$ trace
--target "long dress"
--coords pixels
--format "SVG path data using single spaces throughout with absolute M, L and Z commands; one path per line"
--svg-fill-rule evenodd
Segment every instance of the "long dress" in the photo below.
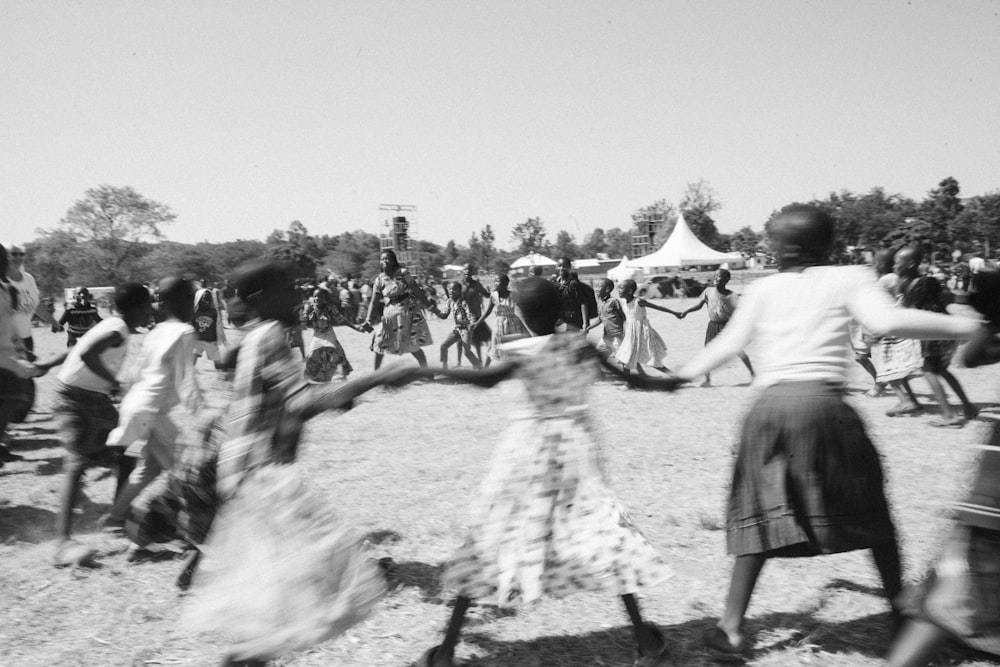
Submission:
M 605 478 L 586 403 L 587 389 L 600 372 L 596 350 L 579 335 L 557 334 L 514 341 L 503 346 L 503 353 L 522 363 L 515 375 L 523 381 L 528 407 L 512 416 L 511 423 L 497 445 L 489 471 L 474 502 L 468 536 L 443 574 L 445 587 L 457 594 L 502 606 L 514 606 L 547 595 L 562 597 L 577 591 L 602 590 L 618 595 L 636 592 L 641 587 L 655 585 L 673 574 L 617 501 Z
M 379 274 L 374 281 L 372 298 L 381 298 L 383 306 L 381 328 L 374 334 L 371 349 L 378 354 L 390 353 L 400 355 L 416 352 L 433 343 L 427 322 L 416 294 L 419 289 L 411 277 L 405 269 L 399 268 L 393 277 L 389 277 L 384 274 Z
M 634 370 L 640 365 L 655 367 L 663 366 L 667 351 L 667 347 L 663 340 L 648 322 L 645 308 L 636 297 L 629 302 L 622 298 L 618 300 L 625 315 L 623 339 L 615 356 L 616 360 L 630 370 Z
M 334 325 L 346 325 L 346 319 L 342 314 L 333 308 L 321 305 L 308 304 L 304 317 L 305 324 L 313 329 L 313 335 L 306 350 L 305 376 L 308 380 L 319 383 L 330 382 L 339 366 L 342 374 L 345 378 L 354 370 L 334 330 Z
M 513 295 L 508 292 L 507 297 L 501 297 L 497 291 L 493 291 L 490 296 L 496 316 L 495 330 L 493 332 L 489 351 L 492 359 L 496 360 L 505 359 L 504 353 L 501 348 L 505 337 L 529 334 L 527 329 L 516 312 L 513 300 Z

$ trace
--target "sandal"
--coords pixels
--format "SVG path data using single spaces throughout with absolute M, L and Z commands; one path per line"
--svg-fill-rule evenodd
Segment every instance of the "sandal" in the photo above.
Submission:
M 435 667 L 435 660 L 436 654 L 440 646 L 436 646 L 429 649 L 419 658 L 417 662 L 413 663 L 412 667 Z M 449 660 L 448 663 L 450 666 L 454 667 L 453 661 Z
M 955 417 L 950 419 L 938 418 L 932 419 L 928 422 L 931 426 L 941 428 L 954 428 L 959 429 L 964 427 L 965 423 L 965 419 L 961 417 Z
M 646 624 L 647 630 L 656 637 L 660 645 L 660 649 L 653 655 L 644 655 L 639 647 L 636 648 L 636 656 L 634 660 L 633 667 L 654 667 L 658 665 L 668 657 L 669 652 L 665 638 L 661 631 L 656 627 L 650 624 Z
M 707 631 L 703 635 L 703 642 L 706 649 L 713 658 L 720 661 L 729 662 L 741 662 L 745 660 L 746 656 L 747 644 L 745 640 L 736 645 L 732 644 L 725 632 L 716 626 Z

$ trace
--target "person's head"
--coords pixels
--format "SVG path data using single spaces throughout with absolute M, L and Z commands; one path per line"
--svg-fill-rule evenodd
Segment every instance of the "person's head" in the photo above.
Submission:
M 543 273 L 543 266 L 532 266 L 531 271 L 531 276 L 536 277 L 541 277 Z
M 559 259 L 558 264 L 561 276 L 565 279 L 569 279 L 572 269 L 572 260 L 568 257 L 563 257 Z
M 463 300 L 463 285 L 460 281 L 455 281 L 450 284 L 449 290 L 449 295 L 453 300 L 458 301 Z
M 509 292 L 510 279 L 509 275 L 505 273 L 502 273 L 497 276 L 496 281 L 496 288 L 498 292 L 504 293 Z
M 265 320 L 275 320 L 287 325 L 294 325 L 298 320 L 296 310 L 300 303 L 300 297 L 291 271 L 284 265 L 276 262 L 264 260 L 254 260 L 243 265 L 237 269 L 232 278 L 236 293 L 246 306 L 247 319 L 258 317 Z
M 793 204 L 783 208 L 771 225 L 771 233 L 777 248 L 779 270 L 783 270 L 827 264 L 834 240 L 834 223 L 832 217 L 820 208 L 812 205 L 802 204 Z
M 130 329 L 141 324 L 148 323 L 153 313 L 152 306 L 152 298 L 148 290 L 142 284 L 135 282 L 129 282 L 118 286 L 115 291 L 114 302 L 116 309 Z
M 721 267 L 715 272 L 714 279 L 715 288 L 724 289 L 730 280 L 731 276 L 730 271 Z
M 185 322 L 192 319 L 194 312 L 194 288 L 191 282 L 176 276 L 170 276 L 160 280 L 157 285 L 157 292 L 161 310 L 169 317 L 174 317 Z
M 23 247 L 16 244 L 12 244 L 7 251 L 8 261 L 8 269 L 11 269 L 19 271 L 23 265 L 25 257 L 25 251 Z
M 77 306 L 81 308 L 85 308 L 89 306 L 91 301 L 91 295 L 88 288 L 79 285 L 74 292 L 74 301 Z
M 919 248 L 912 246 L 905 246 L 897 251 L 895 255 L 893 268 L 894 272 L 902 278 L 912 278 L 917 276 L 920 263 L 922 259 L 922 253 Z
M 612 293 L 614 289 L 614 284 L 612 280 L 608 279 L 605 279 L 601 281 L 599 288 L 598 293 L 599 298 L 603 299 L 607 299 Z
M 885 248 L 879 250 L 876 254 L 874 260 L 874 264 L 876 271 L 880 276 L 894 272 L 895 250 L 889 248 Z
M 394 272 L 399 265 L 396 253 L 390 249 L 381 250 L 380 259 L 380 268 L 384 274 L 390 274 Z
M 476 268 L 474 264 L 468 263 L 463 266 L 463 277 L 468 280 L 470 280 L 474 278 L 476 274 Z
M 637 289 L 637 285 L 635 281 L 631 279 L 627 279 L 620 282 L 618 288 L 620 296 L 630 302 L 634 296 Z
M 516 301 L 525 324 L 536 335 L 547 335 L 554 332 L 556 323 L 559 318 L 560 299 L 558 289 L 554 284 L 539 277 L 529 277 L 520 283 Z

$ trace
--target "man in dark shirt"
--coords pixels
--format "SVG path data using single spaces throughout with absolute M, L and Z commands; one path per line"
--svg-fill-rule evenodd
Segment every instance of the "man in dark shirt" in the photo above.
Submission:
M 572 259 L 563 256 L 559 261 L 559 272 L 554 280 L 560 294 L 560 319 L 565 323 L 567 330 L 582 330 L 589 321 L 591 314 L 587 312 L 586 304 L 581 293 L 579 282 L 572 277 Z

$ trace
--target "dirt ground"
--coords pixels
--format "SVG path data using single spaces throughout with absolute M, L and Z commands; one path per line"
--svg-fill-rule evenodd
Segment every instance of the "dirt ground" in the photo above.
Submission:
M 375 390 L 344 415 L 321 415 L 308 425 L 302 449 L 302 469 L 349 521 L 367 534 L 377 556 L 391 556 L 397 564 L 388 595 L 371 618 L 336 640 L 272 663 L 287 666 L 402 667 L 438 641 L 449 610 L 438 586 L 439 571 L 462 538 L 466 506 L 484 472 L 494 443 L 520 398 L 517 385 L 485 390 L 431 382 L 397 391 Z M 173 586 L 177 561 L 132 564 L 125 561 L 126 540 L 98 533 L 94 522 L 110 503 L 113 481 L 99 470 L 90 471 L 76 527 L 79 538 L 99 549 L 100 568 L 72 571 L 53 568 L 53 531 L 62 454 L 60 434 L 52 414 L 54 372 L 38 382 L 39 398 L 29 421 L 12 428 L 12 445 L 26 460 L 0 468 L 0 660 L 2 666 L 215 665 L 227 642 L 224 637 L 191 635 L 176 623 L 185 602 Z M 673 565 L 677 576 L 641 596 L 643 610 L 664 632 L 672 648 L 668 665 L 694 666 L 714 664 L 701 650 L 700 637 L 721 612 L 731 564 L 724 551 L 723 510 L 738 424 L 754 395 L 742 364 L 734 360 L 714 374 L 714 388 L 687 387 L 673 394 L 637 392 L 613 383 L 596 383 L 589 398 L 604 445 L 609 481 L 640 527 Z M 755 635 L 752 665 L 881 665 L 888 637 L 888 614 L 873 565 L 865 552 L 824 558 L 772 561 L 765 569 L 749 611 L 748 630 Z M 893 399 L 862 397 L 869 384 L 860 368 L 853 368 L 851 403 L 861 412 L 885 460 L 889 493 L 900 532 L 907 579 L 918 580 L 933 560 L 948 522 L 948 506 L 968 485 L 975 453 L 969 446 L 985 439 L 987 420 L 972 422 L 960 430 L 931 428 L 928 416 L 891 419 L 883 414 Z M 617 600 L 598 594 L 582 594 L 561 600 L 545 600 L 514 613 L 478 606 L 468 619 L 457 657 L 476 667 L 631 666 L 634 654 L 627 620 Z M 704 309 L 682 321 L 652 310 L 649 317 L 670 347 L 667 364 L 675 368 L 702 346 L 706 319 Z M 996 369 L 957 369 L 956 374 L 985 416 L 998 415 Z M 370 337 L 343 328 L 337 331 L 359 375 L 371 369 Z M 992 658 L 951 646 L 940 656 L 938 665 L 994 665 Z M 42 355 L 62 349 L 66 335 L 34 330 Z M 218 381 L 203 360 L 198 371 L 204 387 Z M 431 323 L 436 342 L 445 339 L 447 323 Z M 692 299 L 657 302 L 676 309 L 692 304 Z M 930 403 L 929 389 L 920 381 L 915 388 Z M 428 357 L 436 364 L 437 348 L 428 348 Z

